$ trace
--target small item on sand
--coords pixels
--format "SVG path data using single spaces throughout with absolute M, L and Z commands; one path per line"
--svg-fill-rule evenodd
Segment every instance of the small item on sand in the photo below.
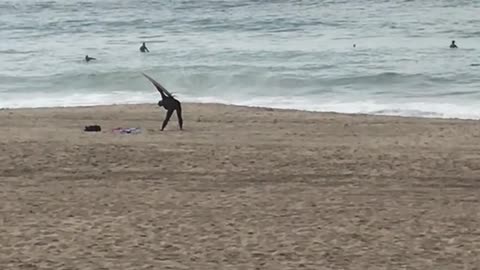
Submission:
M 88 126 L 85 126 L 84 131 L 87 132 L 99 132 L 101 131 L 101 127 L 98 125 L 92 125 Z
M 123 134 L 137 134 L 141 133 L 141 129 L 139 128 L 123 128 L 119 127 L 121 128 L 116 128 L 112 130 L 114 133 Z

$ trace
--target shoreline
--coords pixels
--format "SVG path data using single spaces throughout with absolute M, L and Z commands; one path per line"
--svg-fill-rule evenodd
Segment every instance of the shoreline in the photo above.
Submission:
M 181 102 L 185 106 L 193 105 L 194 106 L 215 106 L 247 108 L 271 111 L 298 112 L 312 113 L 337 115 L 343 115 L 353 117 L 383 117 L 395 119 L 395 118 L 421 120 L 432 120 L 436 121 L 440 120 L 453 121 L 480 121 L 480 119 L 470 118 L 446 117 L 415 116 L 394 115 L 384 114 L 354 113 L 348 113 L 332 111 L 323 111 L 289 108 L 280 108 L 264 106 L 230 104 L 217 102 Z M 142 106 L 153 106 L 158 109 L 156 103 L 135 103 L 123 104 L 125 103 L 113 104 L 87 105 L 57 106 L 47 107 L 31 107 L 9 108 L 0 108 L 0 111 L 45 110 L 54 110 L 58 109 L 65 110 L 71 109 L 94 108 L 123 107 Z

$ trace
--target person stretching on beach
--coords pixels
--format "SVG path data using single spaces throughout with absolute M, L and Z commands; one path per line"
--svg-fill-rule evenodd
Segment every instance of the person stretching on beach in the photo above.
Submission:
M 170 119 L 174 111 L 178 112 L 177 113 L 177 117 L 180 129 L 183 130 L 183 122 L 182 115 L 181 104 L 178 100 L 174 98 L 172 94 L 168 92 L 165 88 L 156 81 L 147 75 L 142 73 L 157 89 L 160 93 L 163 99 L 159 101 L 158 104 L 159 107 L 164 107 L 165 110 L 167 110 L 166 118 L 164 119 L 161 130 L 163 131 Z
M 148 47 L 147 49 L 146 45 L 144 41 L 142 45 L 140 48 L 140 50 L 142 53 L 149 52 Z

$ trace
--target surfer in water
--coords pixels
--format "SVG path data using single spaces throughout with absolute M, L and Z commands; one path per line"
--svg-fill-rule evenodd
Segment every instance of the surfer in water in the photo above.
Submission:
M 147 49 L 146 45 L 144 41 L 142 45 L 140 48 L 140 50 L 142 53 L 149 52 L 148 47 Z
M 165 88 L 152 78 L 147 75 L 142 73 L 157 89 L 160 93 L 163 99 L 159 101 L 158 104 L 159 107 L 164 107 L 165 110 L 167 110 L 166 118 L 164 119 L 161 130 L 163 131 L 170 119 L 174 111 L 176 111 L 180 130 L 183 130 L 183 120 L 182 116 L 181 103 L 173 97 L 174 96 L 165 89 Z
M 85 61 L 88 62 L 92 60 L 96 60 L 96 58 L 90 57 L 87 55 L 85 57 Z
M 456 44 L 455 45 L 455 40 L 452 40 L 450 47 L 451 48 L 458 48 Z

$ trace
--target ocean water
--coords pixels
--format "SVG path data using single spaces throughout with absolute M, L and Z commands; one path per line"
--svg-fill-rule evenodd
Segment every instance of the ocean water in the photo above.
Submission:
M 208 102 L 325 111 L 431 117 L 480 119 L 480 0 L 317 0 L 283 1 L 261 0 L 180 0 L 176 1 L 144 0 L 52 0 L 1 0 L 0 5 L 0 108 L 36 107 L 157 102 L 159 95 L 154 88 L 140 73 L 145 72 L 158 80 L 182 101 Z M 143 54 L 138 51 L 142 41 L 152 52 Z M 99 60 L 87 64 L 83 59 L 87 54 Z M 450 40 L 456 40 L 459 49 L 449 49 Z

